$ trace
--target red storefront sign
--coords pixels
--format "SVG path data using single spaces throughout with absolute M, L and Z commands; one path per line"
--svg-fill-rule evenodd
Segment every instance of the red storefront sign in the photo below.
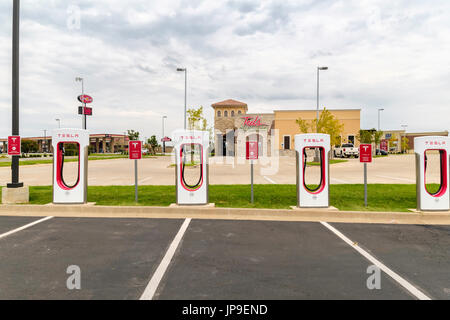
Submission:
M 8 139 L 8 155 L 20 155 L 21 153 L 21 140 L 20 136 L 9 136 Z
M 361 144 L 360 147 L 360 162 L 363 163 L 371 163 L 372 161 L 372 145 L 370 144 Z
M 138 160 L 142 158 L 142 141 L 129 141 L 129 159 L 136 160 Z
M 261 123 L 259 116 L 256 116 L 256 118 L 250 117 L 242 117 L 243 120 L 244 118 L 244 122 L 243 126 L 251 127 L 255 127 L 268 126 L 268 124 Z
M 246 142 L 246 159 L 249 160 L 257 160 L 258 158 L 258 142 L 248 142 L 250 141 Z

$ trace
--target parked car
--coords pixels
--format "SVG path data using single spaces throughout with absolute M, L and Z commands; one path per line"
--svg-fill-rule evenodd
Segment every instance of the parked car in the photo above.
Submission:
M 376 149 L 376 155 L 384 155 L 382 156 L 388 155 L 388 152 L 384 150 Z
M 338 157 L 345 158 L 352 157 L 359 158 L 359 148 L 354 147 L 354 145 L 350 143 L 346 144 L 343 144 L 342 146 L 334 148 L 334 157 Z

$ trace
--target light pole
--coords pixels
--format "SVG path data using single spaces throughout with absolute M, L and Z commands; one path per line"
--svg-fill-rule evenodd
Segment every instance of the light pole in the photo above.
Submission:
M 46 153 L 46 148 L 47 150 L 46 145 L 47 145 L 46 138 L 46 131 L 48 130 L 44 129 L 43 128 L 44 134 L 44 139 L 43 148 L 42 148 L 44 153 Z
M 319 71 L 322 70 L 328 70 L 328 67 L 324 66 L 325 67 L 317 67 L 317 114 L 316 127 L 316 131 L 318 134 L 319 114 Z
M 379 108 L 378 111 L 378 131 L 380 131 L 380 112 L 385 110 L 383 108 Z
M 405 132 L 404 133 L 404 138 L 406 138 L 406 128 L 409 126 L 407 125 L 401 125 L 401 126 Z M 401 137 L 401 150 L 403 154 L 403 140 Z
M 325 66 L 321 67 L 318 66 L 317 69 L 317 110 L 316 129 L 316 133 L 319 133 L 319 74 L 320 70 L 328 70 L 328 67 Z M 314 161 L 317 162 L 319 162 L 320 161 L 319 156 L 319 151 L 316 147 L 315 157 Z
M 184 128 L 186 131 L 186 124 L 187 102 L 187 68 L 177 68 L 177 71 L 180 72 L 184 72 L 185 74 L 185 103 L 184 108 L 185 106 L 184 115 Z
M 167 116 L 163 116 L 162 119 L 162 138 L 163 142 L 162 140 L 163 144 L 163 154 L 165 154 L 165 142 L 164 138 L 165 140 L 164 127 L 164 119 L 167 119 Z
M 58 123 L 58 128 L 61 128 L 61 120 L 59 119 L 55 119 Z
M 20 0 L 13 0 L 13 22 L 12 53 L 12 136 L 19 136 L 19 73 L 19 56 L 20 16 Z M 11 167 L 11 183 L 7 184 L 7 188 L 17 189 L 23 187 L 23 183 L 19 181 L 19 156 L 12 156 Z
M 86 106 L 86 105 L 83 101 L 82 103 L 83 107 L 82 124 L 82 128 L 85 129 L 87 128 L 87 123 L 86 119 L 87 119 L 85 114 L 84 113 L 84 109 Z M 82 88 L 82 95 L 84 95 L 84 79 L 80 77 L 76 77 L 75 80 L 75 81 L 79 82 L 77 81 L 81 82 Z

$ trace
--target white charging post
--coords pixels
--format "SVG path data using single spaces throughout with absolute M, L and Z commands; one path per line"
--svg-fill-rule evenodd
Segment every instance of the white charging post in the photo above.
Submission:
M 329 208 L 329 156 L 331 148 L 330 141 L 330 135 L 326 134 L 310 133 L 312 134 L 301 134 L 295 135 L 295 144 L 297 168 L 297 207 L 314 208 Z M 308 158 L 313 158 L 316 152 L 318 153 L 319 163 L 319 173 L 320 177 L 318 185 L 314 187 L 309 186 L 306 182 L 306 170 Z
M 176 197 L 177 205 L 204 205 L 208 204 L 209 197 L 208 190 L 209 183 L 208 172 L 209 138 L 209 132 L 205 131 L 189 130 L 177 130 L 173 134 L 176 177 Z
M 450 160 L 449 156 L 450 152 L 450 137 L 440 136 L 428 136 L 424 137 L 416 137 L 414 140 L 414 149 L 416 157 L 416 177 L 417 199 L 417 210 L 422 211 L 446 211 L 450 210 Z M 439 187 L 430 189 L 430 183 L 427 179 L 427 171 L 431 170 L 430 168 L 434 161 L 439 166 Z M 431 157 L 437 158 L 433 161 Z
M 87 130 L 79 129 L 56 129 L 52 131 L 53 161 L 53 203 L 58 204 L 78 204 L 87 203 L 88 150 L 89 142 L 89 133 Z M 64 177 L 64 161 L 66 154 L 68 145 L 74 145 L 74 147 L 69 150 L 76 150 L 78 154 L 77 169 L 77 178 L 75 184 L 68 184 Z

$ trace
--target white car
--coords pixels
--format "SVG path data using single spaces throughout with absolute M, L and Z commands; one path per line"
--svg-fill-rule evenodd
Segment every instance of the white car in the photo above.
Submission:
M 354 145 L 349 143 L 348 144 L 344 144 L 341 146 L 334 149 L 334 157 L 338 157 L 345 158 L 352 157 L 359 158 L 359 148 L 354 147 Z

